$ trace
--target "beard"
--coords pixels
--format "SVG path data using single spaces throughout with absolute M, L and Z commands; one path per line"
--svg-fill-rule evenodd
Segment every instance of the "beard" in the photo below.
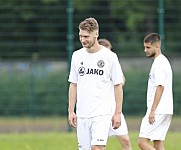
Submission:
M 153 53 L 147 57 L 151 58 L 155 56 L 155 53 Z
M 146 56 L 149 58 L 151 58 L 155 56 L 155 53 L 153 53 L 147 54 L 146 52 Z
M 84 42 L 83 45 L 82 43 L 83 47 L 90 49 L 92 48 L 90 47 L 93 47 L 95 43 L 96 39 L 96 38 L 97 37 L 93 38 L 93 40 L 87 43 L 89 45 L 85 46 Z

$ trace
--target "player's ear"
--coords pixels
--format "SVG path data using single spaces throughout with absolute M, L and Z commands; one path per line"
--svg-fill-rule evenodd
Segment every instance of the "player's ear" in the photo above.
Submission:
M 99 33 L 100 32 L 96 31 L 96 36 L 99 37 Z
M 161 47 L 161 43 L 159 41 L 158 46 L 159 50 Z
M 159 49 L 161 48 L 160 42 L 156 42 L 155 45 L 156 48 Z

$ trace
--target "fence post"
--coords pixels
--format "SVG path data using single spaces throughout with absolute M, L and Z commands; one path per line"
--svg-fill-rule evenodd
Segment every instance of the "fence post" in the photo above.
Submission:
M 164 52 L 165 48 L 164 41 L 165 37 L 164 32 L 164 12 L 165 14 L 164 7 L 164 0 L 159 0 L 158 3 L 158 12 L 157 10 L 159 18 L 158 19 L 158 30 L 160 31 L 158 31 L 161 37 L 161 41 L 162 45 L 161 43 L 161 48 Z
M 74 10 L 73 5 L 73 0 L 68 0 L 67 7 L 67 11 L 66 9 L 67 14 L 68 26 L 67 43 L 68 60 L 68 72 L 70 71 L 71 57 L 73 50 L 73 41 L 74 37 L 73 30 L 73 14 Z M 71 132 L 72 130 L 72 129 L 69 125 L 68 123 L 68 131 Z M 67 82 L 67 92 L 68 90 L 68 85 L 69 85 Z

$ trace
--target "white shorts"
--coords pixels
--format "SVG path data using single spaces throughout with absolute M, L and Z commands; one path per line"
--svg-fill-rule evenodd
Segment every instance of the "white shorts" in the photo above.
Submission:
M 155 116 L 155 120 L 154 124 L 150 124 L 148 120 L 149 114 L 146 114 L 144 118 L 143 117 L 142 122 L 141 124 L 139 137 L 145 138 L 149 139 L 153 141 L 155 140 L 159 140 L 164 141 L 169 127 L 171 122 L 172 116 L 171 114 L 156 114 Z
M 77 134 L 79 150 L 91 150 L 91 146 L 94 145 L 106 145 L 108 137 L 110 125 L 111 115 L 107 115 L 105 116 L 99 116 L 91 118 L 77 118 Z
M 117 129 L 113 129 L 112 125 L 112 121 L 111 124 L 109 132 L 109 136 L 113 136 L 114 135 L 118 136 L 127 135 L 128 134 L 128 130 L 126 121 L 123 114 L 121 114 L 121 126 Z

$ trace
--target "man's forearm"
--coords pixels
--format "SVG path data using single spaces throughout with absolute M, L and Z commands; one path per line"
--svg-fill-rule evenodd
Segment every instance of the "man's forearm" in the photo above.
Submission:
M 123 91 L 122 86 L 120 83 L 119 85 L 115 85 L 114 87 L 115 93 L 115 98 L 116 104 L 115 113 L 121 113 L 122 112 L 122 108 L 123 96 Z
M 77 88 L 76 84 L 72 83 L 70 83 L 69 88 L 69 101 L 68 112 L 74 112 L 74 110 L 77 98 Z

